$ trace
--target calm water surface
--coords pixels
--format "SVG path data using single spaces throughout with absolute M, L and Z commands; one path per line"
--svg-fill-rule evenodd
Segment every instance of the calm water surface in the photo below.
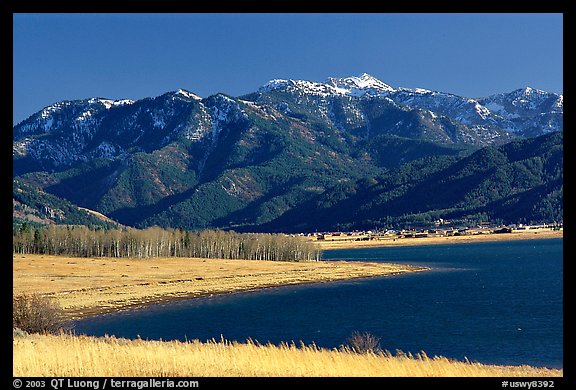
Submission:
M 381 346 L 390 351 L 400 350 L 413 353 L 424 351 L 430 356 L 436 355 L 495 364 L 526 364 L 551 367 L 562 367 L 563 349 L 562 239 L 539 240 L 340 250 L 325 251 L 323 259 L 365 260 L 414 264 L 433 267 L 433 271 L 397 276 L 318 284 L 272 288 L 264 290 L 169 303 L 81 320 L 76 323 L 76 332 L 94 335 L 114 334 L 119 337 L 154 339 L 225 339 L 243 341 L 250 338 L 263 343 L 289 341 L 312 343 L 322 347 L 338 347 L 355 331 L 367 331 L 381 338 Z

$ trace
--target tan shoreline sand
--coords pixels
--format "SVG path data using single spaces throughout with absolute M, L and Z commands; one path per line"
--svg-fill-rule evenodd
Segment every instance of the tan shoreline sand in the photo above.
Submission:
M 73 319 L 156 303 L 279 286 L 391 275 L 426 270 L 426 267 L 381 263 L 333 261 L 327 262 L 289 262 L 180 258 L 130 259 L 104 258 L 82 258 L 55 256 L 13 254 L 13 294 L 36 292 L 54 297 Z
M 338 237 L 331 237 L 324 240 L 315 240 L 323 250 L 332 249 L 346 249 L 371 247 L 404 246 L 427 245 L 442 244 L 465 243 L 522 240 L 542 239 L 555 238 L 563 238 L 563 230 L 539 229 L 533 230 L 524 230 L 498 234 L 494 233 L 486 234 L 475 234 L 456 236 L 443 237 L 439 236 L 433 236 L 417 238 L 395 238 L 389 237 L 363 241 L 353 238 L 344 236 Z

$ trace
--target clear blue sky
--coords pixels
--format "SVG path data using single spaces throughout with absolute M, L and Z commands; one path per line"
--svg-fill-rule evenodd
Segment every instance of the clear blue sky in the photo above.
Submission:
M 220 91 L 235 96 L 252 92 L 272 78 L 287 78 L 323 81 L 329 76 L 344 77 L 367 72 L 394 87 L 418 87 L 447 92 L 469 97 L 478 97 L 528 86 L 563 94 L 563 14 L 280 14 L 14 14 L 13 82 L 14 124 L 56 101 L 96 97 L 140 99 L 183 88 L 205 97 Z

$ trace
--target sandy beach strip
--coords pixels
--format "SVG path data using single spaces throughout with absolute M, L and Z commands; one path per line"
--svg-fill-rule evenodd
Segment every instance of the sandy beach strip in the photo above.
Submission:
M 80 318 L 163 302 L 281 286 L 325 282 L 350 279 L 393 275 L 428 270 L 424 267 L 383 263 L 331 261 L 309 262 L 290 262 L 181 258 L 129 259 L 109 258 L 82 258 L 28 254 L 24 255 L 13 254 L 13 294 L 36 293 L 54 297 L 72 318 Z
M 330 237 L 323 240 L 315 240 L 322 250 L 337 249 L 345 249 L 375 247 L 427 245 L 462 243 L 485 242 L 503 241 L 524 240 L 545 239 L 554 238 L 563 238 L 563 230 L 539 229 L 534 230 L 524 230 L 507 233 L 474 234 L 444 237 L 440 236 L 434 236 L 415 238 L 376 237 L 370 240 L 357 240 L 357 237 L 349 237 L 345 236 L 337 237 Z

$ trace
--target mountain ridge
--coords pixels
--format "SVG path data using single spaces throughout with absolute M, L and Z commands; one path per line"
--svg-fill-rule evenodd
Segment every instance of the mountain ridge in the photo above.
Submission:
M 329 78 L 326 83 L 276 79 L 250 94 L 234 97 L 221 93 L 203 98 L 183 88 L 141 100 L 93 98 L 55 103 L 32 115 L 13 128 L 13 176 L 21 182 L 83 207 L 105 214 L 123 224 L 142 227 L 152 225 L 208 228 L 258 229 L 280 219 L 284 213 L 296 212 L 311 197 L 327 193 L 338 183 L 354 183 L 376 177 L 392 177 L 399 168 L 432 158 L 432 165 L 439 167 L 449 161 L 454 163 L 485 147 L 497 147 L 513 141 L 562 132 L 563 96 L 529 88 L 473 99 L 442 92 L 419 89 L 394 88 L 367 74 L 344 78 Z

